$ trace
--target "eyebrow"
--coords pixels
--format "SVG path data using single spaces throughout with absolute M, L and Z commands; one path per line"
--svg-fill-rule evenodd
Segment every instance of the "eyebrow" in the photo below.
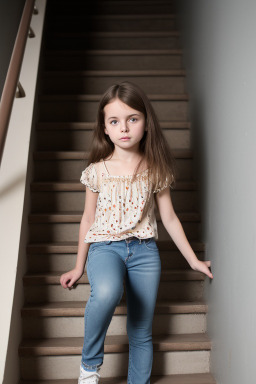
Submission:
M 128 117 L 135 116 L 140 116 L 140 115 L 135 113 L 135 114 L 128 115 Z M 117 117 L 113 116 L 114 117 L 110 117 L 106 120 L 115 119 L 113 118 L 117 119 Z

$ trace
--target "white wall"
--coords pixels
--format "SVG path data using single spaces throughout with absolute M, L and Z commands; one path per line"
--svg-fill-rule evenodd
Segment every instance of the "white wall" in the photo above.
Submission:
M 256 44 L 256 2 L 252 0 L 177 0 L 177 6 L 185 51 L 184 64 L 187 70 L 192 126 L 192 140 L 195 158 L 194 173 L 199 182 L 203 230 L 202 238 L 207 248 L 206 258 L 212 261 L 213 282 L 207 280 L 205 296 L 209 304 L 208 325 L 208 333 L 212 340 L 211 370 L 218 384 L 250 384 L 255 381 L 256 372 L 255 351 L 256 329 L 256 192 Z

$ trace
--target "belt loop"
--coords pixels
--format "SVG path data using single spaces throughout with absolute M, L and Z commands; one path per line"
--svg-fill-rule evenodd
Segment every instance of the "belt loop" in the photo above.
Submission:
M 139 242 L 140 245 L 142 241 L 140 237 Z

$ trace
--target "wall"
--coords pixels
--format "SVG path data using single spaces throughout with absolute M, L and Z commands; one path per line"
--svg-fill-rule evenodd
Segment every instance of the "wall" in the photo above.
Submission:
M 25 2 L 25 0 L 12 0 L 10 1 L 0 1 L 0 45 L 1 49 L 0 64 L 0 99 L 1 96 L 5 80 L 8 69 L 11 56 L 17 33 Z
M 0 300 L 1 306 L 0 329 L 0 382 L 4 384 L 19 384 L 20 366 L 18 351 L 19 345 L 22 339 L 22 333 L 21 310 L 24 303 L 23 277 L 26 271 L 26 253 L 29 240 L 28 216 L 30 211 L 30 187 L 33 171 L 34 134 L 36 113 L 34 109 L 34 102 L 36 94 L 37 77 L 45 13 L 46 0 L 37 0 L 38 15 L 32 15 L 31 24 L 36 37 L 27 39 L 26 47 L 20 75 L 20 79 L 27 96 L 23 98 L 15 98 L 13 105 L 0 171 L 0 232 L 1 236 L 0 247 L 0 263 L 1 279 Z
M 202 239 L 206 243 L 207 252 L 206 259 L 211 261 L 214 278 L 211 283 L 207 277 L 205 297 L 209 304 L 208 323 L 208 333 L 212 340 L 211 370 L 218 384 L 248 384 L 254 382 L 256 373 L 255 354 L 256 326 L 256 307 L 255 303 L 256 281 L 255 275 L 256 265 L 256 199 L 256 179 L 255 175 L 256 153 L 256 119 L 255 112 L 256 68 L 256 46 L 255 42 L 256 30 L 256 4 L 254 0 L 192 0 L 180 0 L 176 2 L 184 49 L 184 64 L 187 70 L 188 90 L 190 97 L 190 113 L 192 125 L 192 142 L 195 158 L 194 173 L 199 185 L 203 228 Z

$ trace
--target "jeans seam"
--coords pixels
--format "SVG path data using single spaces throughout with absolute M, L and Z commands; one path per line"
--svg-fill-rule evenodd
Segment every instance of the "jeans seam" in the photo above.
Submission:
M 129 367 L 128 372 L 129 380 L 128 384 L 132 384 L 131 375 L 132 375 L 131 371 L 132 372 L 131 366 L 132 360 L 132 351 L 131 344 L 129 344 Z

